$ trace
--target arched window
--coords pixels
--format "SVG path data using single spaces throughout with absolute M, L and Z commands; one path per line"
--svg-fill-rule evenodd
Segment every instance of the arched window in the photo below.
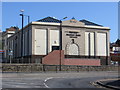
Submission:
M 69 55 L 79 55 L 79 47 L 75 44 L 73 43 L 69 45 Z

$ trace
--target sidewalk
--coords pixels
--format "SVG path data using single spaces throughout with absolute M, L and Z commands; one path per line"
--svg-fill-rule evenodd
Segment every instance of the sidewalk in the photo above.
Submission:
M 104 87 L 117 90 L 120 90 L 120 78 L 117 78 L 113 79 L 107 79 L 96 81 L 96 83 Z

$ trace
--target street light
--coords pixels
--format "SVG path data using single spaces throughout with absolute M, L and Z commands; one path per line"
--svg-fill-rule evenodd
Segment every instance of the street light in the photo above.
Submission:
M 60 22 L 60 48 L 59 46 L 60 54 L 60 66 L 59 71 L 61 71 L 61 56 L 62 44 L 62 20 L 66 19 L 68 17 L 64 17 L 64 18 L 59 20 Z
M 19 11 L 24 12 L 23 8 L 22 10 Z
M 22 16 L 22 23 L 21 36 L 21 58 L 23 63 L 23 53 L 22 55 L 23 51 L 23 33 L 24 21 L 24 16 L 27 16 L 28 18 L 28 31 L 29 29 L 30 16 L 22 14 L 24 13 L 24 10 L 19 10 L 23 13 L 19 15 Z M 28 39 L 29 37 L 29 32 L 28 34 Z M 29 44 L 29 39 L 28 41 L 28 46 Z M 28 47 L 28 52 L 29 50 L 29 45 Z
M 21 36 L 21 59 L 23 59 L 23 54 L 22 56 L 23 48 L 23 31 L 24 19 L 24 13 L 23 15 L 24 10 L 19 10 L 23 13 L 19 15 L 22 16 L 22 23 Z

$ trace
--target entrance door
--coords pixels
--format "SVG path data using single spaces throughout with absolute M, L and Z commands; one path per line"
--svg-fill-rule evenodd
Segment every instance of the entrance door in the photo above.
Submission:
M 59 50 L 59 46 L 52 46 L 52 51 L 55 50 Z

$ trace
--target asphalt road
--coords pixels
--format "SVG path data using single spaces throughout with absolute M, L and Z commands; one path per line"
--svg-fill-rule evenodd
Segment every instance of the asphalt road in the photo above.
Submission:
M 94 71 L 90 72 L 67 72 L 69 73 L 65 72 L 61 72 L 55 73 L 55 72 L 39 73 L 3 73 L 1 79 L 2 77 L 2 88 L 100 88 L 102 87 L 97 87 L 91 84 L 93 83 L 93 82 L 97 80 L 110 78 L 114 78 L 118 77 L 118 72 L 109 71 L 108 73 L 107 71 L 101 72 L 96 71 L 92 72 Z
M 95 78 L 88 77 L 86 78 L 54 78 L 50 80 L 47 81 L 46 84 L 48 88 L 99 88 L 97 87 L 96 87 L 91 83 L 99 79 L 103 79 L 101 78 L 97 78 L 93 77 Z

